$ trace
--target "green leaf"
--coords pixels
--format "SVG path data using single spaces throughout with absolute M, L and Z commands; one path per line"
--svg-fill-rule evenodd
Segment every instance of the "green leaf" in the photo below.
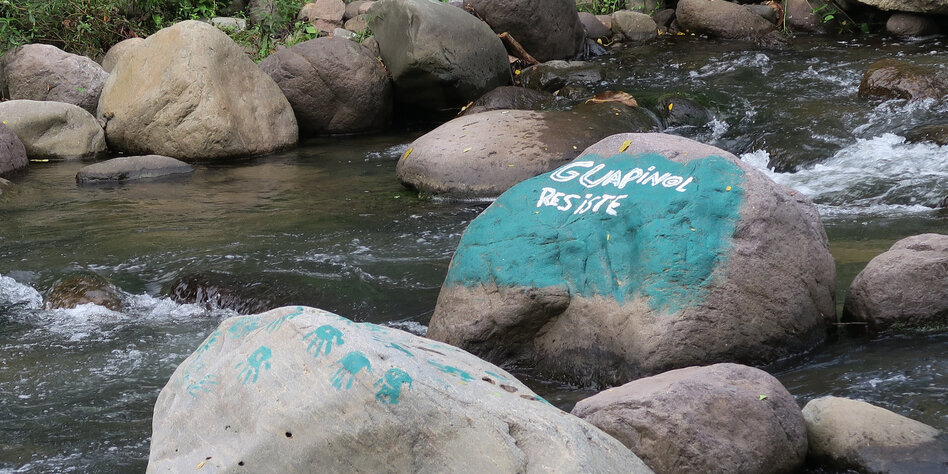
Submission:
M 823 17 L 823 21 L 826 22 L 827 22 L 834 19 L 836 17 L 832 14 L 828 14 Z
M 308 24 L 304 29 L 307 34 L 317 34 L 317 31 L 314 25 L 310 24 Z

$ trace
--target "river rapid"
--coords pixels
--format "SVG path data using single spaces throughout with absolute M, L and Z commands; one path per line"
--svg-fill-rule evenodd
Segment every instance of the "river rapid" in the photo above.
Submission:
M 202 164 L 186 178 L 110 186 L 79 187 L 73 177 L 86 162 L 34 163 L 0 198 L 0 472 L 142 472 L 147 464 L 153 402 L 176 366 L 232 311 L 175 303 L 167 296 L 174 278 L 210 270 L 269 285 L 297 303 L 320 307 L 359 321 L 370 321 L 424 334 L 452 253 L 465 227 L 488 203 L 423 199 L 398 184 L 394 164 L 419 132 L 401 131 L 372 137 L 309 140 L 293 151 L 226 164 Z M 948 195 L 948 147 L 907 143 L 903 135 L 916 126 L 948 122 L 948 101 L 866 100 L 855 95 L 863 72 L 875 60 L 890 56 L 948 69 L 948 43 L 943 39 L 904 41 L 872 37 L 860 39 L 798 38 L 788 50 L 761 50 L 750 44 L 684 38 L 616 49 L 595 61 L 611 72 L 603 82 L 588 85 L 592 92 L 624 89 L 646 106 L 664 92 L 682 92 L 708 105 L 715 118 L 707 125 L 666 130 L 729 150 L 784 184 L 806 194 L 819 206 L 838 268 L 837 304 L 841 307 L 848 285 L 869 260 L 902 237 L 927 232 L 948 233 L 948 211 L 934 206 Z M 768 367 L 802 403 L 826 394 L 862 399 L 948 431 L 948 333 L 870 337 L 847 333 L 813 351 Z M 44 310 L 42 295 L 56 280 L 75 272 L 92 272 L 107 277 L 124 291 L 125 309 L 119 313 L 92 304 L 64 310 Z M 525 367 L 513 371 L 546 399 L 566 410 L 595 391 L 551 381 Z

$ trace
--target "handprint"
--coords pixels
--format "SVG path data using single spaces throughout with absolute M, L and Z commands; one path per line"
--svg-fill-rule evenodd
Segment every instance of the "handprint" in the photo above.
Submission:
M 280 328 L 286 321 L 294 318 L 302 314 L 304 308 L 300 307 L 297 307 L 295 312 L 285 315 L 271 322 L 267 325 L 267 329 L 268 333 L 272 333 Z
M 401 393 L 401 386 L 406 383 L 411 389 L 412 379 L 404 370 L 396 368 L 391 368 L 373 385 L 377 387 L 381 386 L 375 397 L 378 402 L 393 405 L 398 404 Z
M 246 362 L 238 363 L 235 368 L 244 367 L 238 375 L 238 380 L 241 380 L 243 384 L 252 383 L 256 383 L 261 367 L 267 370 L 271 367 L 269 360 L 273 354 L 267 346 L 260 346 L 256 351 L 249 356 Z
M 329 325 L 324 325 L 303 336 L 304 343 L 311 337 L 313 338 L 307 349 L 307 353 L 311 352 L 317 359 L 321 351 L 324 349 L 323 355 L 329 355 L 334 344 L 340 345 L 344 344 L 341 331 Z
M 349 353 L 336 363 L 341 366 L 336 372 L 331 379 L 331 383 L 337 390 L 341 390 L 344 383 L 346 391 L 351 388 L 355 379 L 355 375 L 363 369 L 367 369 L 368 372 L 371 372 L 371 366 L 369 361 L 361 351 L 354 351 Z

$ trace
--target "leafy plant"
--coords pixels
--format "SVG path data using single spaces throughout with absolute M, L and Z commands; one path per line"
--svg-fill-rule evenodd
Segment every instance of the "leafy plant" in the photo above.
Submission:
M 577 6 L 580 11 L 586 11 L 597 15 L 602 14 L 608 15 L 622 9 L 625 4 L 625 0 L 592 0 L 592 2 Z

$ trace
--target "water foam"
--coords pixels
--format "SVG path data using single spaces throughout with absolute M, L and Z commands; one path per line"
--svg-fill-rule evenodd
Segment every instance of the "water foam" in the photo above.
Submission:
M 33 310 L 41 308 L 43 304 L 43 299 L 39 292 L 30 286 L 19 283 L 12 278 L 0 275 L 0 309 L 12 307 L 24 310 Z

